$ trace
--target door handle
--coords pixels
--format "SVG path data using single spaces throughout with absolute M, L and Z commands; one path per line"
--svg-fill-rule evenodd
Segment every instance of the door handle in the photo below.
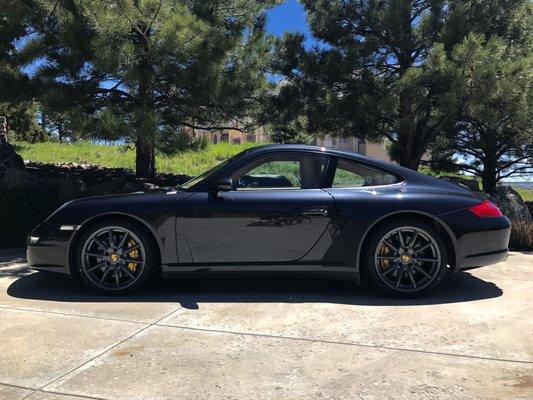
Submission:
M 329 210 L 324 207 L 320 207 L 318 208 L 309 209 L 303 212 L 303 215 L 307 217 L 324 217 L 329 215 Z

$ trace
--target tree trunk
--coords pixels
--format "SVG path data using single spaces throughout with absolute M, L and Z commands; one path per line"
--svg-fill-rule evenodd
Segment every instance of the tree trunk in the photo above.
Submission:
M 482 181 L 483 191 L 488 194 L 493 195 L 495 192 L 496 187 L 497 183 L 496 175 L 495 171 L 488 171 L 484 170 L 482 176 Z
M 497 181 L 496 161 L 495 156 L 491 157 L 491 155 L 485 154 L 486 157 L 483 164 L 483 171 L 481 175 L 483 191 L 488 194 L 493 195 L 495 192 Z
M 63 142 L 63 136 L 64 131 L 63 126 L 63 121 L 60 119 L 59 118 L 57 126 L 58 130 L 58 138 L 59 142 Z
M 481 160 L 483 164 L 482 181 L 483 191 L 488 194 L 494 195 L 498 179 L 497 165 L 498 161 L 498 149 L 497 140 L 498 134 L 492 130 L 487 130 L 483 136 L 485 140 L 480 143 L 484 153 L 484 156 Z
M 155 135 L 157 128 L 154 115 L 153 86 L 154 73 L 150 57 L 149 47 L 150 33 L 143 22 L 138 22 L 136 32 L 137 37 L 140 57 L 138 71 L 139 73 L 137 107 L 135 114 L 136 150 L 136 176 L 142 178 L 151 178 L 155 177 Z M 138 0 L 134 1 L 135 7 L 138 7 Z
M 136 176 L 140 178 L 151 178 L 155 177 L 155 157 L 154 144 L 147 135 L 141 134 L 137 136 L 136 143 Z
M 398 138 L 397 150 L 398 152 L 398 161 L 401 166 L 415 170 L 418 170 L 421 159 L 417 142 L 418 136 L 413 121 L 414 117 L 413 112 L 413 102 L 411 94 L 404 89 L 399 94 L 398 119 L 396 125 L 396 130 Z M 412 66 L 414 61 L 413 58 L 412 28 L 411 19 L 412 6 L 405 2 L 400 9 L 398 25 L 401 27 L 400 46 L 400 51 L 398 55 L 399 72 L 400 78 L 404 76 Z
M 418 171 L 419 166 L 421 161 L 421 156 L 418 156 L 416 152 L 415 152 L 413 148 L 411 148 L 406 151 L 402 149 L 398 150 L 400 151 L 399 156 L 399 164 L 404 167 L 417 171 Z

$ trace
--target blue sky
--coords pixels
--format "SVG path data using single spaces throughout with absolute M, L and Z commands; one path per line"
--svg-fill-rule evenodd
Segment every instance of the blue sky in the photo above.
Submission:
M 267 30 L 274 35 L 279 36 L 286 32 L 296 32 L 303 33 L 307 38 L 306 45 L 310 47 L 314 42 L 307 23 L 304 8 L 295 0 L 286 0 L 285 2 L 269 10 L 267 14 L 268 18 L 267 26 Z

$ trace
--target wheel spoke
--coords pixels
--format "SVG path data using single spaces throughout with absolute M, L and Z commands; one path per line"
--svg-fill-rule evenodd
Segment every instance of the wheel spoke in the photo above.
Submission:
M 383 243 L 395 252 L 398 252 L 398 249 L 385 239 L 384 241 L 383 239 Z
M 436 262 L 439 260 L 436 258 L 422 258 L 418 257 L 414 260 L 421 262 Z
M 395 264 L 386 269 L 382 272 L 381 271 L 380 275 L 383 276 L 387 275 L 392 272 L 398 268 L 399 267 Z
M 85 256 L 89 256 L 94 257 L 101 258 L 105 257 L 105 254 L 101 254 L 89 252 L 85 252 L 84 254 Z
M 108 231 L 108 236 L 109 246 L 112 248 L 116 247 L 115 246 L 115 244 L 113 236 L 113 231 L 114 230 L 110 229 Z
M 399 270 L 397 278 L 395 285 L 395 287 L 399 287 L 401 280 L 403 276 L 403 270 Z
M 107 267 L 104 272 L 100 280 L 100 283 L 103 283 L 109 274 L 110 270 L 110 267 Z
M 122 260 L 123 262 L 128 263 L 142 264 L 143 262 L 142 260 L 136 259 L 134 259 L 126 258 Z
M 103 261 L 101 262 L 100 262 L 94 266 L 88 269 L 87 268 L 87 272 L 91 272 L 92 271 L 100 268 L 106 265 L 107 261 Z
M 405 247 L 405 245 L 403 237 L 401 231 L 401 229 L 399 229 L 398 228 L 397 233 L 399 239 L 400 247 L 403 248 Z
M 123 249 L 127 239 L 129 235 L 126 231 L 120 242 L 118 246 L 116 246 L 120 249 Z
M 413 248 L 415 244 L 417 239 L 418 239 L 419 234 L 416 230 L 415 232 L 411 239 L 409 243 L 409 247 L 412 248 Z
M 127 247 L 125 253 L 129 253 L 140 248 L 142 246 L 140 245 L 136 245 L 128 248 Z
M 414 276 L 412 270 L 408 270 L 407 272 L 409 279 L 410 279 L 414 289 L 416 289 L 417 285 L 416 287 L 416 282 L 414 278 Z
M 395 260 L 398 258 L 395 256 L 377 256 L 378 259 L 387 260 Z
M 107 252 L 108 246 L 105 245 L 100 239 L 95 236 L 93 239 L 96 244 L 102 249 Z
M 120 265 L 119 268 L 121 269 L 128 275 L 133 279 L 135 279 L 135 276 L 130 272 L 128 268 L 122 265 Z
M 413 250 L 415 254 L 418 253 L 419 253 L 428 248 L 432 246 L 432 243 L 430 242 L 428 243 L 426 243 L 426 244 L 414 249 Z
M 431 277 L 428 273 L 418 266 L 417 267 L 415 264 L 414 269 L 417 271 L 421 273 L 427 277 L 427 278 L 431 278 Z
M 118 268 L 115 268 L 114 270 L 114 274 L 117 287 L 121 286 L 120 285 L 120 281 Z

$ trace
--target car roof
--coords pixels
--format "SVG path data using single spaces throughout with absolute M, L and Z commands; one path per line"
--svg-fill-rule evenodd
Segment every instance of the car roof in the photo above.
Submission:
M 338 149 L 310 145 L 298 144 L 268 144 L 250 148 L 247 152 L 248 157 L 264 153 L 279 151 L 287 151 L 306 152 L 321 153 L 333 156 L 348 158 L 362 163 L 389 171 L 402 177 L 408 182 L 441 187 L 439 188 L 465 193 L 470 193 L 470 191 L 456 184 L 429 176 L 388 161 L 380 160 L 362 155 L 354 152 Z
M 335 156 L 348 158 L 365 163 L 374 165 L 378 167 L 384 168 L 402 175 L 406 172 L 409 174 L 416 171 L 404 168 L 394 163 L 380 160 L 364 156 L 358 153 L 344 150 L 310 145 L 298 144 L 267 144 L 265 145 L 253 147 L 247 151 L 248 155 L 256 155 L 264 152 L 287 151 L 307 152 L 322 153 Z

